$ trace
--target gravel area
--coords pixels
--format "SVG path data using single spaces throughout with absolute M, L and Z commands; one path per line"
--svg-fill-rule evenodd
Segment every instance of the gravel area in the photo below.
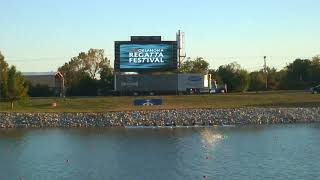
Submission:
M 30 113 L 0 112 L 0 128 L 33 127 L 99 127 L 122 126 L 169 126 L 173 125 L 180 126 L 185 126 L 202 125 L 206 126 L 219 125 L 257 124 L 295 123 L 320 122 L 320 107 L 316 107 L 312 108 L 249 108 L 227 109 L 196 109 L 162 110 L 135 111 L 117 112 L 87 113 Z

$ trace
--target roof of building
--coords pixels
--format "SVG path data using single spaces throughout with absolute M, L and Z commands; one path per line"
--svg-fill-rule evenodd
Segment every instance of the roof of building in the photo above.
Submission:
M 60 74 L 60 72 L 22 72 L 22 75 L 25 76 L 54 76 L 58 74 Z

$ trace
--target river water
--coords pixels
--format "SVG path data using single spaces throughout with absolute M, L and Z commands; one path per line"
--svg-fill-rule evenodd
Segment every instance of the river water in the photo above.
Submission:
M 308 179 L 312 180 L 320 178 L 320 124 L 298 124 L 293 125 L 246 126 L 236 127 L 196 128 L 131 129 L 119 128 L 93 129 L 22 129 L 0 130 L 0 180 L 99 180 L 105 179 L 140 180 L 144 179 L 157 180 L 169 179 L 176 180 L 191 180 L 212 179 L 216 180 L 235 179 L 288 179 L 293 180 Z

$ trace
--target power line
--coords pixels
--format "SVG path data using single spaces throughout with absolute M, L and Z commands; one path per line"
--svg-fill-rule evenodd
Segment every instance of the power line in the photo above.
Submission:
M 6 61 L 11 62 L 39 62 L 44 61 L 42 62 L 46 61 L 44 62 L 51 61 L 55 61 L 60 62 L 56 60 L 58 59 L 26 59 L 28 60 L 22 59 L 15 59 L 17 60 L 8 59 L 10 60 L 6 59 Z M 61 62 L 63 60 L 64 62 L 64 59 L 61 59 Z
M 70 56 L 53 56 L 39 57 L 34 58 L 36 57 L 30 57 L 16 56 L 6 56 L 6 58 L 21 59 L 21 58 L 28 59 L 40 59 L 45 58 L 46 59 L 51 58 L 49 59 L 56 58 L 65 58 Z
M 67 56 L 61 57 L 39 57 L 35 58 L 25 57 L 12 57 L 8 56 L 10 57 L 5 57 L 5 60 L 9 61 L 18 62 L 23 62 L 38 61 L 42 61 L 44 60 L 49 61 L 64 60 L 68 59 L 69 61 L 72 57 Z M 108 58 L 108 59 L 112 59 L 110 55 L 109 55 L 104 56 Z

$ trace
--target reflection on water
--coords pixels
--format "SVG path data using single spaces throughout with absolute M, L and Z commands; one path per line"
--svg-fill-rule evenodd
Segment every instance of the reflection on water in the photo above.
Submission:
M 23 129 L 19 130 L 15 129 L 1 129 L 0 127 L 0 140 L 1 138 L 6 139 L 10 138 L 13 139 L 20 139 L 24 137 L 27 131 L 28 130 Z
M 112 128 L 98 129 L 93 128 L 89 129 L 12 129 L 8 130 L 0 129 L 0 180 L 20 179 L 21 176 L 25 180 L 49 180 L 53 179 L 66 180 L 111 179 L 128 179 L 132 180 L 151 179 L 173 179 L 177 180 L 212 179 L 299 179 L 317 179 L 320 175 L 320 126 L 316 124 L 300 125 L 246 126 L 231 128 L 207 128 L 139 129 Z
M 200 132 L 201 138 L 202 136 L 202 141 L 205 145 L 209 145 L 212 146 L 216 143 L 224 138 L 224 136 L 218 132 L 212 129 L 206 128 Z

